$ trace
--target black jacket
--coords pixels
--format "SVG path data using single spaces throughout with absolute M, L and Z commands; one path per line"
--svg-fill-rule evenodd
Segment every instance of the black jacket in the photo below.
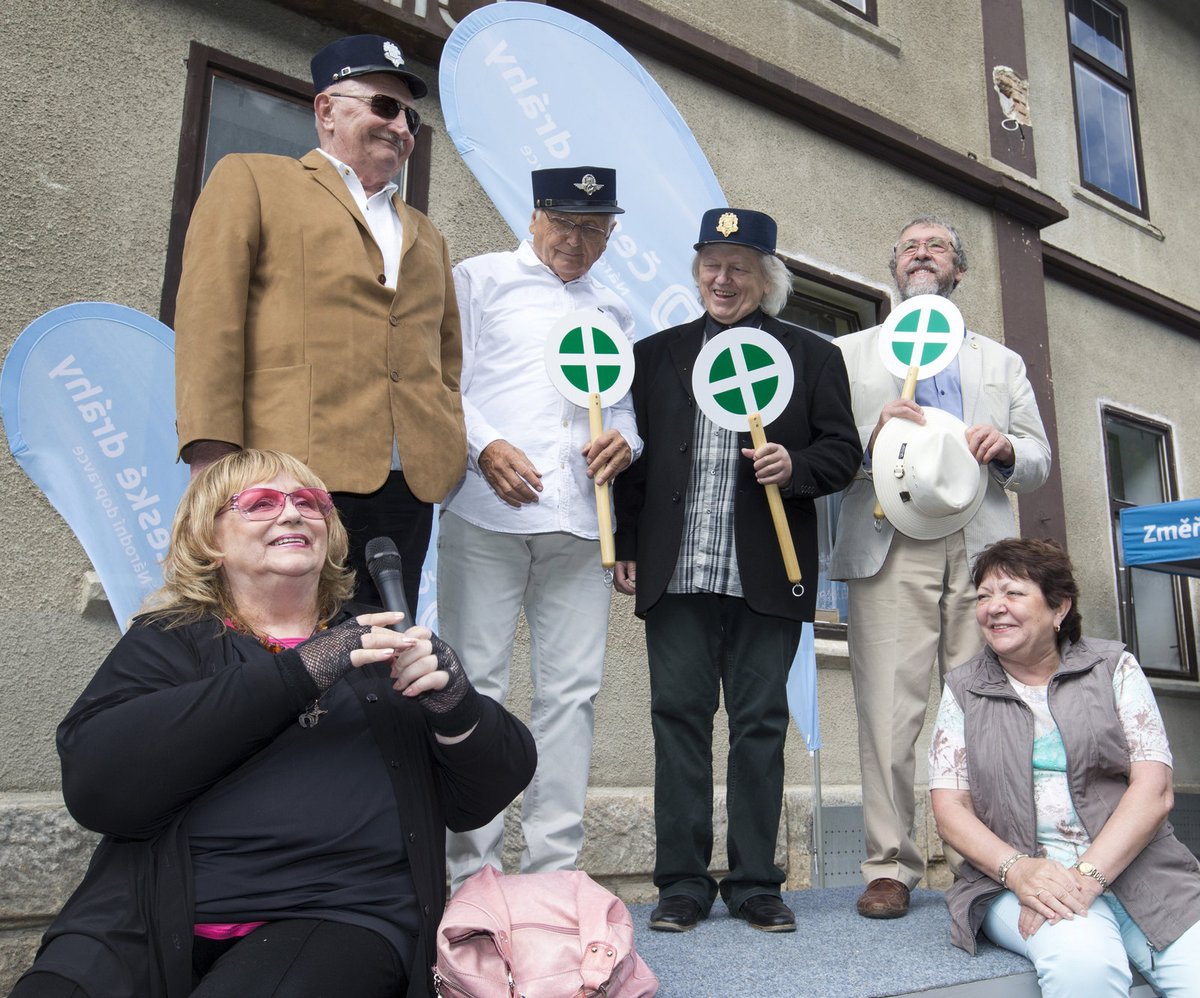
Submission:
M 795 377 L 792 397 L 784 411 L 765 428 L 766 438 L 787 448 L 794 468 L 790 489 L 783 489 L 784 505 L 804 583 L 805 593 L 797 599 L 785 571 L 764 488 L 755 481 L 752 460 L 742 458 L 738 471 L 734 526 L 739 570 L 746 602 L 756 612 L 810 622 L 814 617 L 818 570 L 815 498 L 841 490 L 851 481 L 863 458 L 851 407 L 847 375 L 841 352 L 820 336 L 768 316 L 760 327 L 778 339 L 791 357 Z M 644 441 L 643 454 L 616 480 L 614 500 L 617 520 L 617 559 L 637 562 L 636 612 L 640 617 L 660 599 L 674 571 L 681 547 L 686 493 L 691 469 L 695 411 L 691 383 L 693 366 L 704 342 L 705 316 L 692 322 L 666 329 L 636 344 L 632 394 L 639 433 Z M 752 447 L 748 428 L 739 438 L 739 447 Z
M 286 655 L 275 656 L 254 639 L 207 622 L 170 629 L 137 623 L 120 640 L 60 726 L 58 734 L 66 806 L 80 824 L 104 834 L 83 881 L 46 934 L 33 970 L 52 972 L 73 981 L 94 998 L 182 998 L 190 993 L 194 897 L 189 846 L 182 824 L 191 803 L 296 722 L 313 693 Z M 393 692 L 387 669 L 376 664 L 347 674 L 389 768 L 422 919 L 408 996 L 432 994 L 429 970 L 435 960 L 436 930 L 445 902 L 445 828 L 467 831 L 494 818 L 527 784 L 536 765 L 536 750 L 526 727 L 493 701 L 483 697 L 481 720 L 469 738 L 452 746 L 438 745 L 418 703 Z M 320 787 L 313 787 L 314 806 L 320 806 Z M 332 624 L 351 615 L 348 607 Z

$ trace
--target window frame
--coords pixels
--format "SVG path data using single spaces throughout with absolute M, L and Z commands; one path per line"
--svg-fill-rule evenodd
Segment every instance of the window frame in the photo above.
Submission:
M 167 326 L 173 326 L 176 299 L 182 268 L 183 247 L 190 218 L 201 188 L 212 93 L 212 78 L 218 77 L 311 107 L 315 91 L 311 82 L 297 79 L 192 40 L 189 47 L 176 173 L 173 192 L 168 240 L 158 318 Z M 406 203 L 424 212 L 428 209 L 431 159 L 431 129 L 423 122 L 407 164 Z M 314 128 L 313 145 L 317 142 Z
M 832 0 L 833 3 L 843 9 L 857 16 L 862 18 L 872 24 L 878 24 L 877 0 L 864 0 L 865 11 L 847 0 Z
M 1089 0 L 1109 8 L 1119 16 L 1121 22 L 1123 54 L 1125 59 L 1125 73 L 1121 74 L 1096 57 L 1075 45 L 1071 33 L 1071 0 L 1064 0 L 1064 12 L 1066 26 L 1077 156 L 1081 186 L 1107 201 L 1143 218 L 1149 219 L 1149 209 L 1142 149 L 1128 9 L 1116 0 Z M 1129 118 L 1140 205 L 1135 205 L 1090 181 L 1085 177 L 1085 158 L 1079 107 L 1079 98 L 1076 69 L 1076 63 L 1081 64 L 1104 81 L 1127 95 L 1129 104 Z
M 892 306 L 891 292 L 875 286 L 862 284 L 837 274 L 829 272 L 779 253 L 779 257 L 785 265 L 793 279 L 793 293 L 797 293 L 794 286 L 796 277 L 807 287 L 826 288 L 831 294 L 831 304 L 837 307 L 845 307 L 838 299 L 855 298 L 867 305 L 874 304 L 874 315 L 865 317 L 864 322 L 873 318 L 863 329 L 882 323 Z M 848 623 L 817 620 L 813 623 L 815 637 L 844 641 L 847 637 Z M 826 509 L 826 515 L 831 497 L 825 496 L 815 501 Z M 836 537 L 836 529 L 831 533 Z
M 1157 669 L 1143 660 L 1138 653 L 1136 609 L 1131 597 L 1130 571 L 1145 570 L 1124 566 L 1121 562 L 1121 542 L 1119 510 L 1140 505 L 1112 495 L 1111 478 L 1112 459 L 1109 446 L 1109 424 L 1113 422 L 1154 434 L 1157 438 L 1159 476 L 1163 503 L 1179 499 L 1175 463 L 1172 426 L 1112 405 L 1101 405 L 1101 430 L 1104 458 L 1104 481 L 1112 539 L 1114 577 L 1118 622 L 1121 639 L 1135 656 L 1148 677 L 1195 682 L 1198 678 L 1190 587 L 1186 577 L 1173 574 L 1168 576 L 1172 584 L 1172 603 L 1180 652 L 1180 670 Z

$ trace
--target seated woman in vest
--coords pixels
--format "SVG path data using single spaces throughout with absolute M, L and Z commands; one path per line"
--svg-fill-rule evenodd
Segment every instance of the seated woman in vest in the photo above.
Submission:
M 1043 996 L 1129 996 L 1131 964 L 1165 996 L 1200 995 L 1200 864 L 1174 835 L 1167 818 L 1172 802 L 1172 757 L 1151 688 L 1134 657 L 1119 642 L 1082 637 L 1077 585 L 1066 552 L 1050 540 L 1008 539 L 986 548 L 975 563 L 976 615 L 988 648 L 948 674 L 930 752 L 930 786 L 939 835 L 966 859 L 947 894 L 954 943 L 973 953 L 978 932 L 1035 963 Z
M 429 975 L 445 893 L 445 829 L 468 830 L 488 822 L 529 782 L 537 756 L 528 730 L 499 705 L 474 691 L 453 651 L 425 628 L 391 629 L 403 616 L 346 604 L 355 582 L 345 566 L 347 535 L 324 485 L 304 464 L 280 452 L 243 450 L 222 458 L 191 479 L 176 514 L 162 589 L 121 638 L 58 729 L 65 803 L 81 825 L 104 833 L 85 879 L 46 934 L 37 960 L 13 991 L 14 998 L 166 998 L 277 995 L 397 998 L 432 995 Z

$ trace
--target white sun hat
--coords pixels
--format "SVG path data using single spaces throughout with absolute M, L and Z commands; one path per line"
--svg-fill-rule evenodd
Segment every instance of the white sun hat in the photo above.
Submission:
M 964 527 L 981 505 L 987 488 L 987 470 L 976 461 L 966 442 L 966 424 L 949 413 L 933 407 L 924 407 L 925 424 L 898 417 L 890 419 L 879 432 L 872 452 L 874 484 L 877 498 L 887 518 L 897 530 L 914 539 L 931 540 L 945 537 Z

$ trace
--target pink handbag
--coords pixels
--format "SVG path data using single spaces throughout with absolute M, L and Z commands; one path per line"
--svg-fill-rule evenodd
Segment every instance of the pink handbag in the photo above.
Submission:
M 438 930 L 437 962 L 433 970 L 435 993 L 444 998 L 650 998 L 658 992 L 658 979 L 635 951 L 632 918 L 623 902 L 580 870 L 506 876 L 487 866 L 463 883 L 449 903 Z

